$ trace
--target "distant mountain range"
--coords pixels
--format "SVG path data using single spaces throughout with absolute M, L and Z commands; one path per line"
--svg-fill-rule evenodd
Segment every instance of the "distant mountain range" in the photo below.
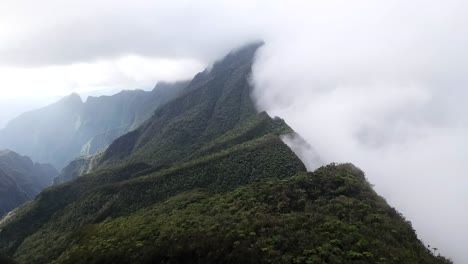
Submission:
M 20 263 L 288 263 L 418 263 L 433 264 L 452 263 L 441 256 L 434 256 L 418 238 L 410 223 L 373 190 L 362 171 L 351 164 L 331 164 L 320 168 L 313 172 L 307 172 L 303 162 L 282 139 L 295 137 L 295 133 L 282 119 L 257 111 L 250 95 L 252 88 L 249 81 L 258 43 L 246 46 L 231 53 L 207 70 L 195 76 L 174 99 L 158 105 L 154 114 L 136 128 L 117 138 L 103 151 L 84 160 L 80 159 L 66 168 L 74 176 L 41 192 L 33 201 L 18 208 L 0 221 L 0 253 L 13 258 Z M 89 122 L 76 117 L 61 132 L 72 131 L 73 135 Z M 66 104 L 80 106 L 79 97 L 71 96 Z M 75 111 L 60 114 L 71 117 Z
M 112 96 L 90 97 L 84 103 L 78 94 L 72 94 L 53 104 L 38 110 L 31 111 L 23 114 L 9 122 L 5 128 L 0 131 L 0 148 L 6 148 L 28 156 L 39 162 L 49 163 L 60 169 L 79 156 L 93 154 L 103 150 L 116 138 L 136 128 L 146 120 L 162 105 L 178 96 L 185 88 L 189 82 L 165 83 L 161 82 L 151 91 L 134 90 L 121 92 Z
M 52 183 L 53 178 L 57 176 L 58 172 L 52 165 L 46 164 L 35 163 L 28 157 L 22 156 L 12 151 L 6 150 L 0 150 L 0 217 L 7 213 L 18 206 L 34 198 L 39 192 Z

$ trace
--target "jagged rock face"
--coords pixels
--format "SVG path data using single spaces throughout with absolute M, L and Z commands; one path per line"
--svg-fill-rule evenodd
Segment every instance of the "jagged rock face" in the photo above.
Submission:
M 140 90 L 124 91 L 112 96 L 90 97 L 84 103 L 78 94 L 73 94 L 64 98 L 58 102 L 38 110 L 25 113 L 10 122 L 0 133 L 0 147 L 10 149 L 29 156 L 36 161 L 50 163 L 60 169 L 66 165 L 75 158 L 81 155 L 89 155 L 104 150 L 113 140 L 137 127 L 151 116 L 157 108 L 174 98 L 182 92 L 186 86 L 188 82 L 180 82 L 176 83 L 159 83 L 153 90 L 148 92 Z
M 62 184 L 75 179 L 80 176 L 91 173 L 98 165 L 99 159 L 102 154 L 100 153 L 95 155 L 87 156 L 82 156 L 74 160 L 67 165 L 53 181 L 54 185 L 58 184 Z
M 21 156 L 14 152 L 6 150 L 0 151 L 0 216 L 2 216 L 13 209 L 31 199 L 43 189 L 51 184 L 53 178 L 57 176 L 58 172 L 50 165 L 44 164 L 33 163 L 31 159 L 27 157 Z

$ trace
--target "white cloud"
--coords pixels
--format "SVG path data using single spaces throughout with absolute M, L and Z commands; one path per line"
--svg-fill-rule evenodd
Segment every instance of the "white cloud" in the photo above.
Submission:
M 461 47 L 466 45 L 468 19 L 462 13 L 468 6 L 462 1 L 414 1 L 410 3 L 402 1 L 356 1 L 345 3 L 341 1 L 326 1 L 299 9 L 276 25 L 272 38 L 260 52 L 254 71 L 255 95 L 259 107 L 283 118 L 313 146 L 325 162 L 352 162 L 363 169 L 378 191 L 394 206 L 412 221 L 419 236 L 426 242 L 435 246 L 458 263 L 468 262 L 462 247 L 467 243 L 468 232 L 463 223 L 468 222 L 467 203 L 468 165 L 468 123 L 464 113 L 468 112 L 466 105 L 468 76 L 464 73 L 468 67 L 468 55 Z
M 468 184 L 467 102 L 468 96 L 468 54 L 464 51 L 468 44 L 468 2 L 459 0 L 431 1 L 320 0 L 314 1 L 190 1 L 186 0 L 164 1 L 138 0 L 134 1 L 48 0 L 41 1 L 5 0 L 0 2 L 0 94 L 61 94 L 73 90 L 137 88 L 161 79 L 175 79 L 191 74 L 236 46 L 260 38 L 266 41 L 255 65 L 253 78 L 258 107 L 282 117 L 312 145 L 324 161 L 353 162 L 367 172 L 368 178 L 385 197 L 411 220 L 419 235 L 427 242 L 440 248 L 442 253 L 454 258 L 457 263 L 468 263 L 463 247 L 468 236 L 467 188 Z
M 23 98 L 30 97 L 34 98 L 41 97 L 45 98 L 50 97 L 64 96 L 72 92 L 76 92 L 85 94 L 104 90 L 129 89 L 151 89 L 158 80 L 174 81 L 184 79 L 189 79 L 197 72 L 203 69 L 204 65 L 196 61 L 185 59 L 154 59 L 137 56 L 126 56 L 113 60 L 102 60 L 91 63 L 79 63 L 67 65 L 44 66 L 35 68 L 10 67 L 6 66 L 0 67 L 0 71 L 3 75 L 0 79 L 0 91 L 2 97 L 17 98 Z

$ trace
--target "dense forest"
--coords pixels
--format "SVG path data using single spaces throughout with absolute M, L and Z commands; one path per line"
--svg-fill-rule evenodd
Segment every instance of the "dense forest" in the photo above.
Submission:
M 35 200 L 19 208 L 0 222 L 0 252 L 22 263 L 357 263 L 451 263 L 446 259 L 432 254 L 418 238 L 408 221 L 374 192 L 361 170 L 350 164 L 331 164 L 309 173 L 303 163 L 281 139 L 281 135 L 294 133 L 281 118 L 271 118 L 267 113 L 257 113 L 250 97 L 249 77 L 255 52 L 261 44 L 254 44 L 231 53 L 211 69 L 197 75 L 181 95 L 156 110 L 153 116 L 135 130 L 115 140 L 108 149 L 96 158 L 96 166 L 88 173 L 69 182 L 51 187 L 39 194 Z
M 373 192 L 360 170 L 349 164 L 338 165 L 332 164 L 311 173 L 302 173 L 287 179 L 273 178 L 238 188 L 228 193 L 214 194 L 208 190 L 200 189 L 176 195 L 165 202 L 139 210 L 130 216 L 109 219 L 98 224 L 91 224 L 82 229 L 78 242 L 59 258 L 60 263 L 225 263 L 444 263 L 444 258 L 434 258 L 417 239 L 411 226 L 405 219 Z

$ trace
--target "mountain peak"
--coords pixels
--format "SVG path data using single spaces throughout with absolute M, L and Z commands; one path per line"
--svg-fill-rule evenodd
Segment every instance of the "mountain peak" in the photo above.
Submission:
M 220 69 L 231 68 L 236 68 L 242 65 L 248 64 L 252 64 L 255 57 L 256 52 L 260 47 L 264 45 L 264 42 L 254 42 L 241 47 L 232 51 L 228 54 L 221 60 L 214 63 L 213 67 L 213 71 L 216 71 Z
M 81 97 L 78 93 L 74 92 L 69 95 L 62 98 L 58 103 L 75 104 L 82 104 L 83 102 Z
M 375 263 L 387 260 L 400 263 L 448 264 L 442 257 L 433 255 L 417 237 L 409 222 L 375 193 L 362 171 L 349 164 L 338 165 L 332 164 L 308 173 L 302 161 L 285 142 L 283 135 L 294 132 L 281 118 L 271 118 L 266 112 L 258 113 L 250 96 L 252 87 L 249 81 L 252 64 L 260 43 L 246 46 L 231 53 L 215 64 L 213 68 L 197 75 L 180 95 L 158 108 L 150 118 L 136 129 L 116 139 L 105 151 L 86 160 L 77 160 L 64 175 L 81 174 L 84 168 L 86 175 L 69 183 L 48 188 L 29 204 L 16 211 L 0 223 L 0 252 L 15 257 L 18 263 L 174 263 L 280 263 L 284 262 L 311 263 Z M 127 106 L 118 101 L 118 110 Z M 162 91 L 161 83 L 156 91 Z M 307 142 L 297 141 L 301 146 Z
M 231 56 L 238 56 L 241 54 L 247 54 L 254 55 L 257 50 L 265 44 L 265 42 L 263 41 L 254 41 L 241 46 L 234 49 L 226 55 L 226 57 Z
M 196 75 L 187 87 L 187 91 L 182 95 L 159 109 L 155 113 L 144 125 L 114 141 L 105 152 L 101 160 L 103 166 L 108 166 L 114 163 L 119 163 L 123 160 L 136 160 L 143 161 L 153 164 L 174 162 L 197 150 L 201 145 L 222 135 L 246 119 L 255 116 L 257 112 L 250 96 L 251 88 L 249 78 L 255 53 L 262 43 L 247 45 L 228 54 L 221 60 L 215 63 L 211 71 L 206 70 Z M 167 127 L 172 129 L 161 129 Z
M 8 155 L 12 153 L 12 151 L 8 149 L 0 149 L 0 156 Z
M 52 180 L 58 173 L 53 167 L 52 165 L 35 163 L 27 156 L 23 156 L 15 152 L 8 149 L 0 150 L 0 217 L 16 207 L 31 199 L 44 188 L 48 186 Z

